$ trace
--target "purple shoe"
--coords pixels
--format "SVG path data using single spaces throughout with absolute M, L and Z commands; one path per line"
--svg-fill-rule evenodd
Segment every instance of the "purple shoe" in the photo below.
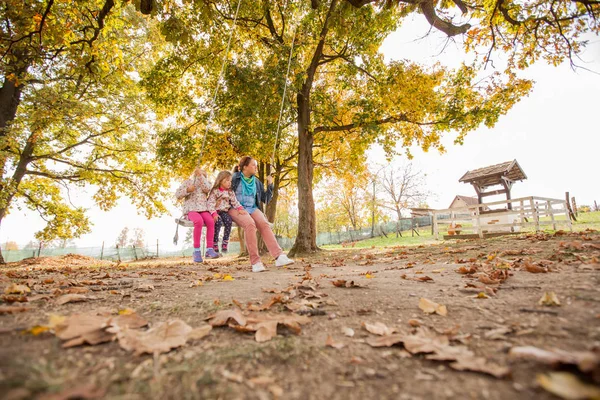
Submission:
M 206 258 L 208 259 L 219 258 L 219 254 L 215 252 L 213 248 L 210 248 L 206 250 L 205 257 Z
M 201 251 L 198 250 L 193 252 L 193 261 L 198 263 L 202 263 L 203 261 L 201 254 Z

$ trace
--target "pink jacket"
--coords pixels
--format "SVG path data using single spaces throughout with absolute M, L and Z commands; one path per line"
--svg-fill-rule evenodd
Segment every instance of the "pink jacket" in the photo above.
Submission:
M 194 211 L 199 212 L 208 211 L 207 202 L 207 195 L 211 188 L 210 184 L 205 176 L 201 176 L 188 179 L 182 183 L 180 187 L 176 190 L 175 195 L 177 199 L 184 199 L 182 212 L 186 217 L 189 212 Z M 187 189 L 193 186 L 197 187 L 194 192 L 188 193 Z
M 211 191 L 208 197 L 207 203 L 208 211 L 213 214 L 217 211 L 228 211 L 232 207 L 238 209 L 243 209 L 243 208 L 237 199 L 234 192 L 230 189 L 226 190 L 222 190 L 218 188 Z

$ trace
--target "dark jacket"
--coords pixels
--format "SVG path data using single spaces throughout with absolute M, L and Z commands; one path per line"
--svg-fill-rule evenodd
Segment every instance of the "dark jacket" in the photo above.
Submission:
M 274 185 L 272 184 L 267 185 L 267 190 L 265 191 L 263 183 L 255 175 L 256 186 L 257 192 L 256 190 L 255 203 L 257 208 L 261 210 L 261 203 L 267 203 L 271 201 L 273 195 Z M 241 172 L 234 172 L 232 178 L 232 184 L 231 188 L 235 194 L 241 180 Z

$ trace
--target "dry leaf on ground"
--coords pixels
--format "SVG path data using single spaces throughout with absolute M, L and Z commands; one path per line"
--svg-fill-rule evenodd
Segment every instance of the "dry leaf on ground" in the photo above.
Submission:
M 182 320 L 172 320 L 165 323 L 161 323 L 145 332 L 129 329 L 122 330 L 117 334 L 119 343 L 122 348 L 129 351 L 133 351 L 138 355 L 145 353 L 152 354 L 156 352 L 161 353 L 166 353 L 172 349 L 185 345 L 188 339 L 188 335 L 194 330 Z
M 188 335 L 188 339 L 191 340 L 198 340 L 203 338 L 209 334 L 212 330 L 212 326 L 210 325 L 204 325 L 204 326 L 196 328 L 193 329 Z
M 232 319 L 241 326 L 246 326 L 246 319 L 242 313 L 239 309 L 234 309 L 232 310 L 222 310 L 208 317 L 209 321 L 208 323 L 212 326 L 222 326 L 227 325 L 229 320 Z
M 404 342 L 405 335 L 401 334 L 394 334 L 390 335 L 377 337 L 369 337 L 366 342 L 372 347 L 390 347 L 396 344 Z
M 5 314 L 10 314 L 15 313 L 28 311 L 30 309 L 29 307 L 15 306 L 0 306 L 0 315 Z
M 7 294 L 23 294 L 30 293 L 31 291 L 29 287 L 25 285 L 21 285 L 13 283 L 12 283 L 7 287 L 5 288 L 4 293 Z
M 463 371 L 467 371 L 480 372 L 488 374 L 497 378 L 503 378 L 510 374 L 510 369 L 506 367 L 488 364 L 484 357 L 466 357 L 457 359 L 457 361 L 450 364 L 450 367 L 456 370 Z
M 59 297 L 55 300 L 56 304 L 58 305 L 62 305 L 67 303 L 82 302 L 86 301 L 91 298 L 84 295 L 78 294 L 67 294 Z
M 441 305 L 430 300 L 425 298 L 421 298 L 419 302 L 419 308 L 426 313 L 429 314 L 437 313 L 438 315 L 445 316 L 447 315 L 447 309 L 445 305 Z
M 585 351 L 567 351 L 559 349 L 547 350 L 542 349 L 532 346 L 521 346 L 511 348 L 509 352 L 510 359 L 518 360 L 522 359 L 535 361 L 552 366 L 567 365 L 576 365 L 583 373 L 591 372 L 600 367 L 600 351 L 595 352 Z
M 564 399 L 572 400 L 587 399 L 596 399 L 600 398 L 600 388 L 582 382 L 573 374 L 566 372 L 551 372 L 547 374 L 539 374 L 536 379 L 536 382 L 547 391 Z
M 364 287 L 358 284 L 357 285 L 354 281 L 338 280 L 334 280 L 336 281 L 331 281 L 333 285 L 337 287 L 348 288 L 360 288 Z
M 371 323 L 363 322 L 362 325 L 368 332 L 378 335 L 383 336 L 391 335 L 392 333 L 396 332 L 396 329 L 387 327 L 386 325 L 380 322 Z
M 346 327 L 345 326 L 342 330 L 343 334 L 348 337 L 353 337 L 355 334 L 354 330 L 350 328 Z
M 558 298 L 554 292 L 545 292 L 538 302 L 539 305 L 550 306 L 560 306 L 561 304 Z
M 260 343 L 265 342 L 270 340 L 277 335 L 277 329 L 278 321 L 264 321 L 257 324 L 257 328 L 255 336 L 255 340 Z

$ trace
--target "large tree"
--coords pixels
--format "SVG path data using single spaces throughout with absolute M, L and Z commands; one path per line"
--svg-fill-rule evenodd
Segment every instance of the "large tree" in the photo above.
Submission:
M 94 190 L 93 198 L 99 208 L 105 210 L 115 205 L 122 193 L 128 196 L 149 216 L 165 210 L 161 202 L 166 174 L 154 161 L 149 109 L 141 95 L 136 75 L 151 63 L 153 53 L 146 48 L 154 36 L 146 20 L 130 5 L 110 0 L 84 0 L 75 2 L 7 0 L 0 5 L 0 74 L 2 81 L 0 92 L 0 223 L 17 201 L 38 212 L 48 225 L 35 236 L 42 241 L 73 238 L 89 231 L 90 223 L 83 208 L 75 206 L 69 200 L 69 188 L 88 186 Z
M 491 126 L 531 89 L 531 82 L 517 78 L 516 71 L 543 57 L 555 64 L 574 57 L 582 48 L 584 32 L 599 32 L 599 7 L 596 1 L 563 0 L 521 3 L 507 0 L 495 0 L 479 3 L 461 0 L 438 2 L 431 0 L 407 1 L 379 0 L 289 0 L 284 3 L 263 0 L 259 3 L 242 1 L 235 31 L 236 1 L 185 2 L 169 9 L 162 24 L 172 47 L 150 81 L 158 99 L 177 110 L 178 124 L 186 135 L 175 135 L 177 128 L 168 132 L 174 139 L 163 144 L 178 143 L 171 155 L 186 155 L 193 163 L 202 151 L 207 159 L 229 158 L 238 153 L 251 152 L 267 163 L 272 148 L 285 67 L 291 43 L 295 41 L 290 79 L 293 97 L 292 106 L 284 115 L 284 133 L 281 141 L 289 146 L 281 158 L 297 157 L 299 228 L 293 253 L 316 251 L 316 220 L 312 187 L 321 163 L 358 163 L 370 144 L 379 143 L 391 154 L 398 141 L 407 148 L 413 145 L 441 149 L 440 137 L 448 131 L 456 131 L 458 144 L 463 141 L 466 133 L 483 124 Z M 451 37 L 464 36 L 465 49 L 478 55 L 473 63 L 451 70 L 438 66 L 426 68 L 409 61 L 385 62 L 378 50 L 384 39 L 414 14 L 421 14 L 433 27 Z M 213 103 L 209 89 L 216 86 L 228 38 L 234 31 L 225 78 L 219 82 L 223 91 Z M 508 54 L 507 67 L 495 72 L 483 71 L 497 50 Z M 209 132 L 206 148 L 202 144 L 203 132 Z M 176 90 L 164 90 L 161 81 Z

